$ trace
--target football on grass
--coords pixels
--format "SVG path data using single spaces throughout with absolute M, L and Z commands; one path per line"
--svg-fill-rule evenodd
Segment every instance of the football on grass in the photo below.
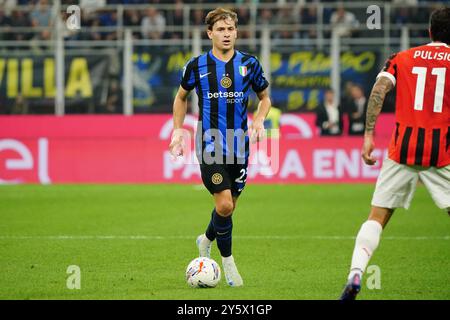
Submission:
M 221 271 L 219 265 L 212 259 L 204 257 L 200 257 L 191 261 L 188 266 L 186 270 L 186 280 L 189 285 L 194 288 L 211 288 L 215 287 L 219 283 L 221 276 Z

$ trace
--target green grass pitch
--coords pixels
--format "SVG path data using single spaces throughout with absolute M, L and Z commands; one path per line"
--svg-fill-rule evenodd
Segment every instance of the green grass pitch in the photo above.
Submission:
M 203 187 L 187 185 L 67 185 L 45 186 L 32 185 L 0 187 L 0 299 L 297 299 L 338 299 L 346 279 L 356 234 L 368 214 L 374 185 L 256 185 L 248 184 L 239 201 L 234 215 L 233 254 L 244 280 L 244 288 L 229 288 L 223 278 L 217 288 L 211 289 L 193 289 L 188 287 L 184 278 L 185 268 L 198 253 L 195 243 L 196 236 L 205 230 L 213 205 L 212 198 Z M 379 266 L 381 273 L 381 289 L 368 289 L 364 278 L 360 299 L 450 299 L 450 219 L 444 211 L 437 209 L 424 186 L 419 186 L 410 210 L 398 210 L 383 233 L 381 243 L 369 264 Z M 81 273 L 81 289 L 69 290 L 66 284 L 68 277 L 67 268 L 71 265 L 79 266 Z M 211 254 L 215 260 L 221 261 L 215 243 Z

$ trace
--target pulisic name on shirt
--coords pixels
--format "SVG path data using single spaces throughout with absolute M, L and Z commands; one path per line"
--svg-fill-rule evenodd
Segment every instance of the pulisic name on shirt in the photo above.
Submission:
M 450 52 L 435 52 L 431 51 L 417 50 L 416 52 L 415 50 L 413 57 L 414 59 L 419 58 L 426 60 L 448 61 L 450 61 Z

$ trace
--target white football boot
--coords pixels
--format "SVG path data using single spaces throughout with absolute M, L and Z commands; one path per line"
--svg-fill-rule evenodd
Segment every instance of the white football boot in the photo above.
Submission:
M 205 257 L 210 258 L 211 251 L 211 247 L 212 241 L 211 241 L 207 238 L 205 234 L 204 234 L 197 236 L 196 243 L 199 250 L 199 256 L 201 257 Z
M 227 258 L 222 257 L 222 261 L 224 273 L 225 274 L 226 282 L 232 287 L 236 287 L 243 286 L 243 281 L 237 269 L 233 256 L 229 256 L 231 257 L 225 257 Z

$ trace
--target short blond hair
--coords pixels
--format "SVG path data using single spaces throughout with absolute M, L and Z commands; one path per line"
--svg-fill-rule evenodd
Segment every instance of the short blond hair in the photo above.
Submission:
M 212 30 L 215 23 L 220 20 L 232 19 L 235 23 L 236 27 L 237 26 L 238 18 L 236 13 L 230 9 L 219 7 L 214 10 L 210 11 L 207 15 L 205 19 L 205 23 L 207 26 L 208 30 Z

